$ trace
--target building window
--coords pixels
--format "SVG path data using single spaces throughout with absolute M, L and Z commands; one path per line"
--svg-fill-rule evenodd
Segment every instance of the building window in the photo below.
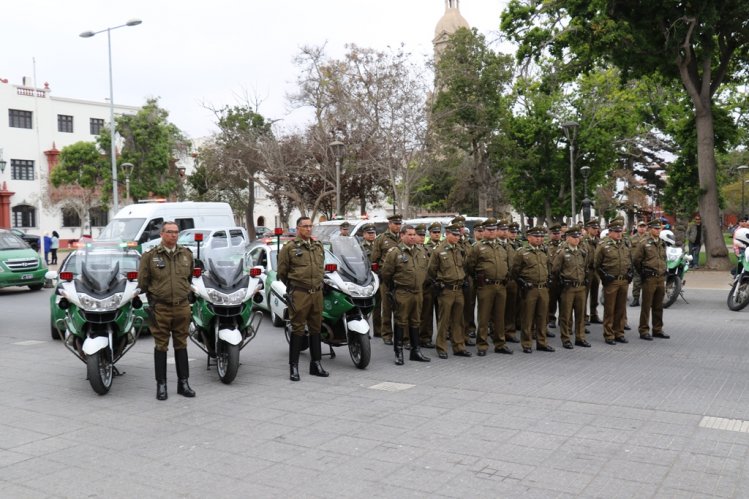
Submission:
M 21 128 L 32 129 L 32 112 L 23 110 L 9 109 L 9 127 Z
M 25 160 L 11 159 L 11 178 L 14 180 L 34 180 L 35 176 L 34 171 L 34 160 Z
M 94 118 L 90 118 L 90 134 L 93 135 L 99 135 L 102 128 L 103 128 L 104 124 L 104 119 Z
M 73 128 L 73 116 L 65 115 L 58 115 L 58 132 L 73 133 L 74 129 Z
M 89 210 L 90 226 L 93 227 L 105 227 L 108 223 L 108 207 L 94 207 Z
M 80 227 L 81 225 L 80 217 L 75 209 L 68 207 L 63 207 L 61 211 L 62 211 L 62 227 Z
M 12 208 L 13 223 L 13 227 L 24 228 L 36 227 L 35 214 L 35 208 L 28 205 L 19 205 Z

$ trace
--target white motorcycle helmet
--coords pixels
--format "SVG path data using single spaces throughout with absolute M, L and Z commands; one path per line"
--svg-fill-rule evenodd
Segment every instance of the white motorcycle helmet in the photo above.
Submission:
M 738 228 L 734 233 L 734 238 L 736 242 L 740 244 L 744 248 L 749 247 L 749 228 Z
M 674 246 L 676 242 L 675 241 L 675 237 L 674 233 L 670 230 L 666 229 L 662 230 L 659 237 L 662 240 L 668 245 L 670 246 Z

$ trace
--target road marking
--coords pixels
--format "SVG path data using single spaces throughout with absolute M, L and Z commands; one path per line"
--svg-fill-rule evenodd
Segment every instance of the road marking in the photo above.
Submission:
M 25 346 L 29 346 L 46 343 L 47 342 L 36 340 L 24 340 L 26 341 L 22 341 L 13 343 L 14 345 Z
M 399 383 L 391 382 L 383 382 L 369 387 L 370 389 L 393 392 L 403 391 L 414 387 L 416 385 L 410 384 Z
M 707 416 L 704 416 L 700 422 L 698 427 L 721 430 L 745 433 L 749 433 L 749 421 L 747 421 L 736 419 L 731 419 Z

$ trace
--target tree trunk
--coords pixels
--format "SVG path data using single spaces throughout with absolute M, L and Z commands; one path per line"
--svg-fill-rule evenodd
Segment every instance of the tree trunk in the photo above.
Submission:
M 708 97 L 706 102 L 695 112 L 697 135 L 697 156 L 700 188 L 699 209 L 703 221 L 706 256 L 706 267 L 715 270 L 728 270 L 731 266 L 726 246 L 720 226 L 720 218 L 714 147 L 714 126 L 711 106 Z
M 254 211 L 255 197 L 254 188 L 255 186 L 254 177 L 250 177 L 248 184 L 248 203 L 247 207 L 245 211 L 246 219 L 245 221 L 249 239 L 252 240 L 256 240 L 256 234 L 254 220 Z

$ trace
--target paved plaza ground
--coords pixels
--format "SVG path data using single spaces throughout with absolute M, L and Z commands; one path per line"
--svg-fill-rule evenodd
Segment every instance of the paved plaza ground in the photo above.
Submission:
M 749 488 L 749 310 L 731 313 L 724 302 L 730 285 L 728 273 L 697 271 L 688 273 L 685 297 L 665 312 L 666 329 L 673 339 L 645 342 L 629 331 L 630 344 L 611 346 L 604 344 L 600 325 L 592 325 L 591 348 L 532 354 L 496 355 L 393 365 L 391 348 L 373 339 L 373 360 L 368 370 L 356 370 L 343 347 L 336 358 L 322 360 L 332 377 L 319 379 L 306 374 L 307 354 L 302 354 L 302 382 L 288 381 L 287 348 L 281 329 L 273 328 L 266 316 L 257 338 L 240 354 L 243 362 L 234 384 L 221 385 L 214 370 L 205 371 L 205 356 L 191 343 L 191 383 L 198 396 L 190 400 L 177 395 L 174 367 L 170 362 L 169 400 L 156 401 L 151 338 L 146 335 L 117 366 L 127 374 L 116 379 L 108 396 L 95 395 L 85 378 L 85 366 L 49 336 L 48 289 L 35 293 L 8 288 L 0 291 L 0 497 L 420 497 L 748 497 Z M 629 308 L 629 322 L 636 325 L 640 308 Z M 558 335 L 550 344 L 561 347 Z

